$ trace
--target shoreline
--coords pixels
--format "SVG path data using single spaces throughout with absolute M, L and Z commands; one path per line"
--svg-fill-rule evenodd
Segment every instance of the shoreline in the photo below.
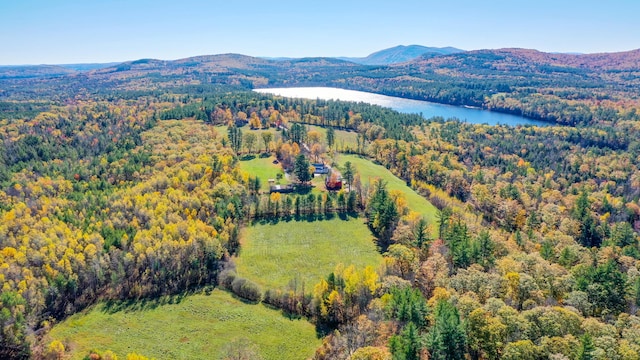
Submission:
M 485 109 L 480 107 L 465 105 L 453 105 L 421 100 L 386 95 L 363 91 L 322 86 L 314 87 L 309 86 L 305 87 L 293 87 L 259 88 L 252 90 L 259 93 L 267 93 L 279 96 L 312 100 L 320 99 L 328 100 L 362 102 L 389 108 L 402 113 L 420 114 L 423 118 L 428 119 L 435 117 L 442 117 L 446 119 L 457 119 L 464 122 L 475 124 L 486 124 L 494 126 L 500 125 L 517 126 L 558 126 L 559 124 L 534 119 L 530 119 L 523 116 Z

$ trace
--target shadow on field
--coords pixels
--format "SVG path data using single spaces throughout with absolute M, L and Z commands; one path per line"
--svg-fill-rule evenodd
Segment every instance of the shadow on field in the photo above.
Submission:
M 240 157 L 241 162 L 242 161 L 248 161 L 252 160 L 256 158 L 256 155 L 252 154 L 247 154 Z
M 228 290 L 222 290 L 224 291 L 231 295 L 233 298 L 245 304 L 250 305 L 257 305 L 261 303 L 261 301 L 259 300 L 252 300 L 244 298 L 236 294 L 232 291 Z
M 173 295 L 164 295 L 159 297 L 153 298 L 118 300 L 107 300 L 102 307 L 101 311 L 109 314 L 113 314 L 119 312 L 128 312 L 148 310 L 154 309 L 160 306 L 170 304 L 178 304 L 184 300 L 188 296 L 198 293 L 198 291 L 187 291 L 182 293 Z
M 275 311 L 279 311 L 283 317 L 285 317 L 289 320 L 296 320 L 305 319 L 315 325 L 315 330 L 317 338 L 322 338 L 328 335 L 337 329 L 335 325 L 327 324 L 314 321 L 311 315 L 307 315 L 307 316 L 290 312 L 278 307 L 268 303 L 262 302 L 264 306 Z
M 351 219 L 355 219 L 359 217 L 358 212 L 329 212 L 331 213 L 317 214 L 305 214 L 288 216 L 268 217 L 270 218 L 265 217 L 252 221 L 252 225 L 260 224 L 261 225 L 274 225 L 283 222 L 287 223 L 292 221 L 301 222 L 311 222 L 331 220 L 337 217 L 338 218 L 343 221 L 348 221 Z

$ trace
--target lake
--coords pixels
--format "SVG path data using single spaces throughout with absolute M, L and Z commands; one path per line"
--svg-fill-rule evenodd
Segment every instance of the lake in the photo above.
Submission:
M 552 123 L 529 119 L 521 116 L 499 113 L 481 109 L 447 105 L 424 101 L 407 99 L 376 94 L 366 92 L 326 87 L 295 87 L 291 88 L 272 88 L 254 89 L 254 91 L 262 93 L 269 93 L 281 96 L 295 98 L 334 100 L 361 102 L 387 107 L 403 113 L 413 113 L 420 114 L 425 118 L 440 116 L 446 119 L 451 118 L 456 118 L 470 123 L 495 125 L 502 124 L 513 126 L 526 125 L 548 126 Z

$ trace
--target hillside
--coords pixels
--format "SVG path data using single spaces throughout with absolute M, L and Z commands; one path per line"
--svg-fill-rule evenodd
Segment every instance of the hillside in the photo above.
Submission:
M 77 71 L 57 65 L 26 65 L 24 66 L 0 66 L 0 79 L 10 79 L 14 78 L 19 79 L 41 77 L 49 77 L 73 74 Z
M 108 67 L 116 65 L 119 63 L 88 63 L 86 64 L 72 64 L 50 65 L 27 65 L 5 66 L 0 66 L 0 79 L 10 79 L 15 78 L 19 79 L 43 77 L 57 77 L 65 75 L 70 75 Z
M 425 56 L 417 58 L 408 65 L 426 66 L 434 68 L 471 67 L 477 63 L 480 67 L 492 66 L 501 70 L 513 70 L 536 67 L 550 66 L 596 70 L 616 70 L 621 71 L 640 70 L 640 49 L 625 52 L 589 54 L 570 54 L 548 53 L 530 49 L 505 48 L 493 50 L 478 50 L 460 53 L 449 54 L 439 57 Z
M 386 65 L 406 62 L 417 58 L 421 56 L 430 56 L 447 55 L 455 53 L 463 52 L 463 50 L 451 47 L 445 47 L 441 48 L 435 47 L 429 47 L 418 45 L 410 45 L 408 46 L 400 45 L 398 46 L 381 50 L 362 58 L 352 57 L 342 57 L 341 59 L 365 65 Z
M 485 51 L 485 53 L 492 53 L 505 56 L 505 60 L 516 61 L 516 60 L 542 65 L 563 66 L 596 70 L 640 70 L 640 49 L 625 52 L 611 53 L 577 54 L 562 54 L 541 52 L 536 50 L 522 49 L 500 49 L 491 51 Z M 470 52 L 479 54 L 483 52 L 480 51 L 476 52 Z

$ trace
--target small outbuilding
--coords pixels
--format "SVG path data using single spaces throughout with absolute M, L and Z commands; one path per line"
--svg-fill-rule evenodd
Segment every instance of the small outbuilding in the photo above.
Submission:
M 310 164 L 314 167 L 314 175 L 317 174 L 321 175 L 330 173 L 329 172 L 330 168 L 323 163 L 314 163 Z

